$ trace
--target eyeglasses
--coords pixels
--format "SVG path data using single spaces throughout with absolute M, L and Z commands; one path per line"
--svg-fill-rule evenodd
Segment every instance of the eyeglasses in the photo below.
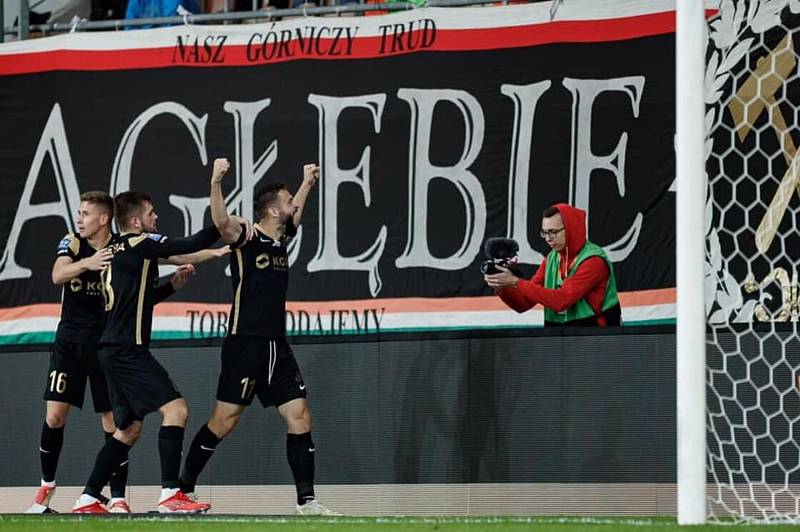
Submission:
M 547 240 L 548 239 L 556 238 L 559 233 L 565 229 L 565 227 L 562 227 L 562 228 L 550 230 L 544 230 L 540 231 L 540 235 L 543 239 Z

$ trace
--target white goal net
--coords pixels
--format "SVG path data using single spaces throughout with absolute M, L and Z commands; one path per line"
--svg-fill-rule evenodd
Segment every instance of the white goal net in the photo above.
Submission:
M 800 338 L 797 331 L 800 312 L 800 151 L 800 77 L 798 69 L 800 45 L 800 0 L 721 0 L 718 13 L 709 19 L 705 74 L 707 199 L 705 216 L 706 240 L 705 303 L 709 329 L 707 348 L 708 508 L 709 518 L 766 521 L 800 519 L 800 395 L 797 388 L 800 369 Z

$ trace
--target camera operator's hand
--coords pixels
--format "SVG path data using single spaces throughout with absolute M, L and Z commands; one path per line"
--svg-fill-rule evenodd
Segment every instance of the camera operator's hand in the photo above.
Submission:
M 516 287 L 520 279 L 507 268 L 500 265 L 495 265 L 496 269 L 499 270 L 499 273 L 488 275 L 484 275 L 484 279 L 487 285 L 497 291 L 510 287 Z

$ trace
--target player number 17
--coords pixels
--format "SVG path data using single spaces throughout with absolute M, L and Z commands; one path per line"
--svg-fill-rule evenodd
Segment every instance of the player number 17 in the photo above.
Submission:
M 240 381 L 242 384 L 242 391 L 241 398 L 246 399 L 252 395 L 254 388 L 257 379 L 244 378 Z

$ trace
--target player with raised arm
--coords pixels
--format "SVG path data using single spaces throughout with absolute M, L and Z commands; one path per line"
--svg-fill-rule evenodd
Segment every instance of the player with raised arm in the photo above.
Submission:
M 153 306 L 173 293 L 178 287 L 175 282 L 158 286 L 157 259 L 196 252 L 213 244 L 220 237 L 216 227 L 210 226 L 187 238 L 172 238 L 155 233 L 158 216 L 148 195 L 136 192 L 125 192 L 116 196 L 115 202 L 118 225 L 123 232 L 108 245 L 114 255 L 108 267 L 103 271 L 102 283 L 106 314 L 106 324 L 100 339 L 99 361 L 108 382 L 114 418 L 117 430 L 98 454 L 95 465 L 84 490 L 73 509 L 74 513 L 105 513 L 101 491 L 119 465 L 127 461 L 128 453 L 139 437 L 144 416 L 156 410 L 161 412 L 163 419 L 158 442 L 161 461 L 161 495 L 158 502 L 158 511 L 166 513 L 193 513 L 205 511 L 211 506 L 191 499 L 177 488 L 184 429 L 188 413 L 187 405 L 167 373 L 149 351 Z M 193 267 L 184 267 L 181 280 L 185 281 L 193 271 Z
M 311 435 L 311 415 L 306 398 L 307 390 L 294 356 L 285 338 L 285 312 L 289 270 L 287 242 L 296 232 L 309 193 L 319 177 L 319 167 L 315 164 L 304 165 L 302 183 L 294 198 L 283 184 L 269 184 L 256 193 L 258 223 L 254 226 L 256 236 L 248 241 L 239 220 L 228 215 L 224 203 L 221 183 L 230 166 L 226 159 L 216 159 L 211 184 L 211 202 L 212 218 L 224 242 L 231 244 L 231 267 L 234 295 L 227 336 L 222 347 L 222 362 L 217 391 L 217 400 L 210 419 L 198 432 L 192 442 L 181 477 L 181 488 L 188 493 L 194 491 L 197 478 L 219 443 L 234 429 L 245 409 L 256 395 L 264 407 L 275 406 L 287 425 L 287 458 L 294 477 L 297 495 L 297 513 L 303 515 L 338 515 L 317 501 L 314 490 L 314 446 Z

